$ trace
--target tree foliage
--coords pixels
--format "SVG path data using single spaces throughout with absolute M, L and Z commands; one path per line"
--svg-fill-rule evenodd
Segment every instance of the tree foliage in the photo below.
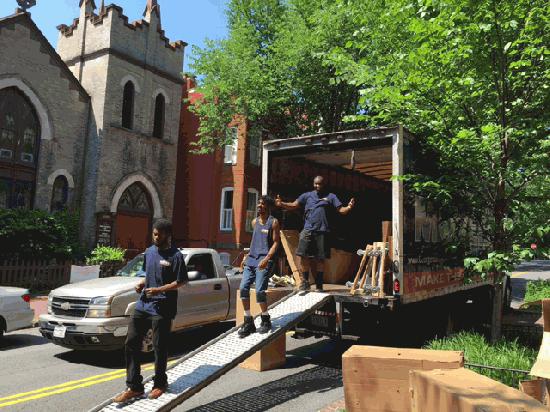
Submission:
M 217 42 L 209 41 L 203 49 L 194 49 L 195 58 L 190 67 L 200 77 L 199 90 L 204 96 L 203 100 L 191 107 L 200 118 L 200 130 L 199 151 L 206 152 L 226 142 L 225 130 L 236 114 L 244 116 L 251 127 L 257 127 L 273 137 L 283 138 L 322 131 L 335 131 L 355 126 L 349 123 L 343 123 L 343 116 L 357 113 L 358 88 L 335 75 L 335 66 L 326 63 L 324 53 L 331 48 L 345 45 L 351 38 L 352 33 L 345 15 L 332 16 L 326 12 L 333 1 L 327 0 L 230 0 L 228 8 L 229 38 Z
M 365 112 L 349 117 L 373 124 L 402 123 L 416 135 L 429 164 L 419 164 L 415 175 L 408 177 L 412 188 L 437 204 L 444 215 L 466 217 L 476 223 L 495 252 L 475 265 L 484 272 L 509 267 L 518 258 L 527 256 L 530 252 L 517 246 L 544 240 L 550 228 L 550 140 L 548 135 L 550 115 L 550 72 L 548 64 L 550 37 L 550 8 L 545 0 L 445 0 L 406 0 L 384 1 L 338 0 L 333 7 L 333 13 L 352 14 L 355 29 L 352 41 L 343 48 L 334 48 L 327 52 L 326 58 L 338 68 L 337 75 L 361 85 L 361 104 Z
M 201 77 L 201 90 L 206 98 L 194 108 L 201 120 L 200 143 L 205 150 L 224 142 L 223 130 L 235 114 L 240 114 L 278 138 L 320 131 L 332 131 L 362 125 L 404 124 L 414 134 L 425 161 L 417 164 L 411 174 L 402 177 L 411 189 L 434 203 L 444 218 L 452 216 L 459 221 L 474 223 L 491 246 L 491 254 L 467 261 L 467 266 L 482 272 L 507 269 L 517 260 L 535 254 L 527 246 L 536 242 L 539 251 L 548 246 L 550 227 L 550 137 L 550 71 L 548 66 L 550 37 L 550 8 L 545 0 L 258 0 L 233 0 L 228 4 L 229 37 L 197 51 L 198 57 L 191 66 Z

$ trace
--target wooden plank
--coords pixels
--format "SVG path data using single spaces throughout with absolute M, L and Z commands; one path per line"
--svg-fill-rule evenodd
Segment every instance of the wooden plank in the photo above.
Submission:
M 298 245 L 299 239 L 299 232 L 295 230 L 281 230 L 280 237 L 281 235 L 281 242 L 283 246 L 289 265 L 292 271 L 293 276 L 296 282 L 296 286 L 300 284 L 300 270 L 299 257 L 295 253 Z M 314 284 L 311 274 L 310 275 L 310 282 Z
M 368 253 L 369 253 L 372 248 L 372 245 L 367 244 L 364 250 L 364 254 L 362 257 L 359 268 L 355 276 L 351 290 L 351 291 L 352 296 L 355 292 L 355 291 L 365 267 L 366 264 L 369 259 Z

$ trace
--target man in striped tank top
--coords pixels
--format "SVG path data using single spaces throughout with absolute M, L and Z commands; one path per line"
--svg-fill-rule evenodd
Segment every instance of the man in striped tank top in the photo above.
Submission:
M 244 310 L 244 323 L 238 333 L 241 339 L 257 331 L 250 312 L 250 288 L 253 282 L 255 285 L 257 302 L 260 306 L 262 312 L 261 317 L 261 324 L 258 330 L 259 333 L 267 333 L 271 328 L 271 324 L 270 317 L 268 313 L 266 291 L 268 287 L 268 283 L 274 264 L 274 257 L 280 244 L 280 229 L 278 220 L 271 216 L 271 209 L 274 204 L 273 199 L 265 195 L 260 197 L 257 207 L 258 215 L 252 222 L 253 230 L 254 228 L 249 254 L 243 259 L 244 272 L 240 287 L 240 294 Z

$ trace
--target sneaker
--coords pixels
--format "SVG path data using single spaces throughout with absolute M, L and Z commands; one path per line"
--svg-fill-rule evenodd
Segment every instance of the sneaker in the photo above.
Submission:
M 270 315 L 261 315 L 261 324 L 259 328 L 258 329 L 258 333 L 263 334 L 264 334 L 270 331 L 272 327 L 271 321 L 270 319 Z
M 253 318 L 252 316 L 245 316 L 244 322 L 242 326 L 239 330 L 237 335 L 241 338 L 243 338 L 250 335 L 251 333 L 255 333 L 256 329 Z
M 150 399 L 157 399 L 161 396 L 166 392 L 166 387 L 154 387 L 147 397 Z
M 134 391 L 129 388 L 128 389 L 120 394 L 113 398 L 113 402 L 118 403 L 125 403 L 137 398 L 143 396 L 144 392 L 145 391 Z
M 299 288 L 299 295 L 302 296 L 306 295 L 310 290 L 310 286 L 309 281 L 302 281 Z

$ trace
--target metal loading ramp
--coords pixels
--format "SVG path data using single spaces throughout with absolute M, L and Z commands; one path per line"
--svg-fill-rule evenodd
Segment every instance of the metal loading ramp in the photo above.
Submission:
M 247 358 L 285 333 L 331 299 L 330 294 L 313 292 L 303 296 L 294 293 L 282 299 L 270 307 L 270 312 L 272 323 L 272 331 L 266 334 L 255 333 L 243 339 L 239 338 L 237 332 L 240 326 L 235 327 L 183 357 L 169 367 L 167 373 L 169 386 L 166 393 L 156 400 L 141 398 L 126 404 L 116 404 L 110 399 L 90 410 L 90 412 L 107 411 L 129 411 L 133 412 L 166 411 L 171 410 L 232 369 Z M 146 394 L 153 389 L 152 375 L 144 381 Z M 258 328 L 262 320 L 258 315 L 255 319 L 255 323 Z

